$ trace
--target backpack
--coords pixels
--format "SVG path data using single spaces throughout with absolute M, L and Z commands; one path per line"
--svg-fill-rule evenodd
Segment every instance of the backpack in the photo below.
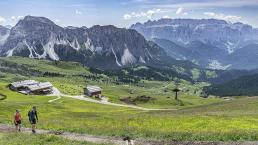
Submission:
M 30 121 L 34 119 L 36 119 L 36 117 L 37 111 L 33 112 L 34 111 L 30 111 L 29 110 L 28 115 Z
M 32 120 L 31 115 L 31 111 L 28 112 L 28 117 L 30 121 Z

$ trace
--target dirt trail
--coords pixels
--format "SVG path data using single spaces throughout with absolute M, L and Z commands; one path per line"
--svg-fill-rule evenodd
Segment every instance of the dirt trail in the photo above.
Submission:
M 117 145 L 124 145 L 127 143 L 121 139 L 117 138 L 105 137 L 89 135 L 85 134 L 81 134 L 65 132 L 57 132 L 45 130 L 37 130 L 37 134 L 44 134 L 55 135 L 66 138 L 71 140 L 80 141 L 86 141 L 94 143 L 109 143 Z M 14 128 L 15 127 L 13 127 L 6 125 L 0 124 L 0 132 L 8 133 L 12 132 L 16 132 Z M 29 128 L 22 128 L 22 133 L 32 134 L 31 133 L 31 129 Z
M 127 145 L 127 142 L 125 141 L 121 138 L 108 137 L 100 136 L 95 136 L 86 134 L 82 134 L 66 132 L 59 132 L 44 130 L 37 130 L 37 134 L 46 134 L 58 136 L 71 140 L 78 141 L 85 141 L 100 144 L 107 143 L 117 145 Z M 161 141 L 156 141 L 140 140 L 136 140 L 132 142 L 134 142 L 134 145 L 258 145 L 258 141 L 254 141 L 232 142 L 227 142 L 213 141 L 215 142 L 209 141 Z M 0 132 L 7 133 L 16 132 L 14 129 L 14 127 L 2 124 L 0 124 Z M 27 128 L 22 128 L 22 132 L 21 133 L 31 134 L 31 129 Z
M 58 96 L 58 98 L 51 100 L 49 100 L 50 103 L 57 100 L 61 98 L 61 96 L 63 97 L 67 97 L 79 100 L 95 103 L 107 105 L 109 105 L 121 107 L 131 108 L 140 110 L 149 111 L 167 111 L 178 110 L 176 109 L 155 109 L 147 108 L 131 105 L 119 104 L 108 102 L 108 100 L 107 99 L 101 100 L 96 100 L 83 96 L 84 95 L 78 96 L 74 96 L 63 94 L 56 88 L 53 89 L 53 94 L 49 95 L 50 96 Z

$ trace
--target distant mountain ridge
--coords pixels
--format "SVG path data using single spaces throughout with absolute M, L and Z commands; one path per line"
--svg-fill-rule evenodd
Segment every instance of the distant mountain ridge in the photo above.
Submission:
M 167 56 L 164 50 L 157 45 L 153 43 L 146 41 L 144 37 L 135 30 L 119 28 L 112 26 L 99 26 L 97 25 L 90 28 L 83 27 L 79 28 L 75 27 L 66 27 L 64 28 L 57 25 L 47 18 L 41 17 L 26 16 L 25 18 L 21 20 L 10 30 L 8 28 L 8 33 L 1 33 L 3 30 L 0 29 L 1 38 L 0 53 L 1 56 L 20 56 L 33 58 L 57 60 L 77 61 L 89 66 L 97 68 L 111 69 L 123 67 L 140 64 L 153 65 L 159 65 L 166 62 L 168 58 L 170 61 L 177 61 Z
M 258 44 L 258 29 L 254 28 L 249 25 L 241 23 L 229 23 L 223 20 L 209 19 L 159 19 L 161 20 L 150 21 L 143 23 L 137 23 L 131 26 L 131 28 L 136 30 L 143 35 L 146 39 L 155 41 L 156 43 L 165 48 L 165 49 L 169 55 L 177 59 L 189 60 L 203 67 L 215 69 L 251 69 L 258 68 L 258 59 L 250 65 L 246 63 L 242 63 L 241 57 L 236 60 L 230 59 L 235 55 L 234 52 L 238 53 L 238 50 L 247 47 L 249 44 L 256 47 L 249 53 L 256 53 L 256 48 L 258 49 L 254 44 Z M 248 56 L 241 56 L 244 58 L 248 58 Z M 178 51 L 170 51 L 170 49 Z M 169 42 L 171 46 L 168 45 Z
M 158 38 L 161 39 L 167 39 L 173 42 L 181 44 L 186 45 L 193 41 L 200 41 L 205 43 L 209 43 L 215 45 L 219 45 L 218 43 L 223 42 L 226 49 L 230 52 L 230 48 L 239 47 L 242 43 L 247 41 L 258 40 L 257 35 L 258 37 L 258 29 L 254 28 L 249 25 L 241 23 L 236 23 L 232 24 L 227 22 L 223 20 L 211 19 L 161 19 L 159 20 L 151 21 L 141 24 L 142 23 L 137 23 L 131 26 L 131 28 L 136 30 L 142 34 L 148 39 Z

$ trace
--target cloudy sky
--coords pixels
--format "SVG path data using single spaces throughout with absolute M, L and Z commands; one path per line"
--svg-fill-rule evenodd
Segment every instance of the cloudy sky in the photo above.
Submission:
M 258 28 L 258 0 L 2 0 L 0 3 L 0 25 L 14 25 L 22 18 L 27 15 L 48 17 L 49 18 L 59 25 L 64 26 L 85 26 L 89 27 L 96 24 L 103 25 L 107 25 L 111 24 L 120 27 L 128 27 L 132 24 L 138 22 L 144 22 L 150 19 L 154 20 L 162 18 L 195 18 L 199 19 L 204 18 L 210 18 L 223 19 L 227 21 L 234 22 L 240 21 L 241 22 L 250 24 Z

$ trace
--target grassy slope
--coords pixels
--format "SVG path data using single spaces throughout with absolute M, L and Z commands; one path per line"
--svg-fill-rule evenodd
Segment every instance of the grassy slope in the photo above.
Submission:
M 167 86 L 168 90 L 174 87 L 174 83 L 170 83 L 157 81 L 145 81 L 144 87 L 138 87 L 135 85 L 123 84 L 119 85 L 107 83 L 100 79 L 97 81 L 87 80 L 77 75 L 80 74 L 90 74 L 89 71 L 81 66 L 71 65 L 71 63 L 66 63 L 60 62 L 58 66 L 54 66 L 53 62 L 45 61 L 38 61 L 21 58 L 10 58 L 15 63 L 23 63 L 25 67 L 43 71 L 61 72 L 66 75 L 63 77 L 32 77 L 15 73 L 0 73 L 0 93 L 9 96 L 6 100 L 0 102 L 0 123 L 12 124 L 12 116 L 15 109 L 20 109 L 24 118 L 24 125 L 29 126 L 26 116 L 27 112 L 32 105 L 38 106 L 40 114 L 40 121 L 38 125 L 39 128 L 53 130 L 60 130 L 83 133 L 114 136 L 122 136 L 129 135 L 139 138 L 175 140 L 258 140 L 258 111 L 258 98 L 239 98 L 226 102 L 221 99 L 215 98 L 204 99 L 194 96 L 201 86 L 206 85 L 201 83 L 193 85 L 182 81 L 181 86 L 184 90 L 180 97 L 184 105 L 176 103 L 172 98 L 173 94 L 171 91 L 165 92 Z M 64 93 L 79 95 L 78 94 L 82 93 L 82 88 L 87 84 L 96 84 L 104 87 L 104 95 L 110 97 L 112 101 L 118 102 L 121 97 L 145 95 L 157 98 L 157 101 L 144 104 L 137 104 L 141 106 L 159 108 L 180 108 L 183 110 L 173 111 L 158 111 L 146 112 L 129 109 L 84 102 L 67 98 L 63 98 L 53 103 L 48 103 L 48 100 L 54 98 L 43 96 L 26 96 L 9 91 L 5 86 L 12 81 L 26 79 L 28 78 L 46 81 L 50 81 Z M 130 90 L 134 90 L 134 94 L 129 94 Z M 76 76 L 69 74 L 76 74 Z
M 83 95 L 83 88 L 87 85 L 100 85 L 103 89 L 103 95 L 109 97 L 111 102 L 122 103 L 119 99 L 131 96 L 129 97 L 135 97 L 143 95 L 149 96 L 157 100 L 151 102 L 145 103 L 140 103 L 136 105 L 145 107 L 154 108 L 182 108 L 195 106 L 223 101 L 222 99 L 214 98 L 206 99 L 198 98 L 199 89 L 208 84 L 200 83 L 192 84 L 186 81 L 181 80 L 181 84 L 180 87 L 184 88 L 182 93 L 180 93 L 181 100 L 184 103 L 179 103 L 173 99 L 175 94 L 171 91 L 175 86 L 174 82 L 151 81 L 143 80 L 140 82 L 144 81 L 144 87 L 139 87 L 134 84 L 118 84 L 110 83 L 105 80 L 110 78 L 106 75 L 100 74 L 93 74 L 101 78 L 96 80 L 92 79 L 86 79 L 79 75 L 93 75 L 88 69 L 77 63 L 71 62 L 58 62 L 56 66 L 55 62 L 44 60 L 35 60 L 26 58 L 14 57 L 9 58 L 0 58 L 0 63 L 4 63 L 6 62 L 21 66 L 25 68 L 31 69 L 33 71 L 37 70 L 39 73 L 43 73 L 48 72 L 66 74 L 63 76 L 39 76 L 23 75 L 12 73 L 13 74 L 8 73 L 0 74 L 0 81 L 8 83 L 19 80 L 29 79 L 33 79 L 41 81 L 49 81 L 62 92 L 65 94 L 76 95 Z M 133 94 L 129 93 L 133 90 Z
M 95 134 L 99 135 L 120 136 L 130 135 L 139 138 L 175 140 L 258 140 L 258 119 L 258 112 L 256 111 L 258 108 L 258 98 L 244 98 L 236 99 L 226 102 L 200 106 L 191 108 L 187 108 L 176 111 L 158 111 L 146 112 L 123 108 L 102 105 L 79 101 L 67 98 L 62 98 L 62 99 L 52 103 L 47 103 L 47 101 L 53 97 L 39 96 L 25 96 L 9 91 L 1 83 L 0 91 L 9 97 L 5 100 L 0 102 L 0 123 L 12 124 L 12 116 L 16 108 L 20 109 L 24 118 L 24 125 L 29 126 L 26 115 L 28 109 L 33 105 L 38 106 L 40 122 L 39 121 L 38 127 L 44 129 L 69 131 L 73 132 Z
M 37 70 L 43 72 L 57 72 L 63 74 L 68 74 L 72 75 L 77 74 L 89 74 L 89 71 L 85 68 L 80 63 L 74 62 L 67 62 L 59 61 L 56 65 L 54 61 L 42 60 L 31 59 L 19 57 L 12 57 L 4 58 L 6 57 L 1 57 L 0 59 L 1 63 L 6 62 L 11 62 L 15 64 L 23 65 L 33 70 Z

